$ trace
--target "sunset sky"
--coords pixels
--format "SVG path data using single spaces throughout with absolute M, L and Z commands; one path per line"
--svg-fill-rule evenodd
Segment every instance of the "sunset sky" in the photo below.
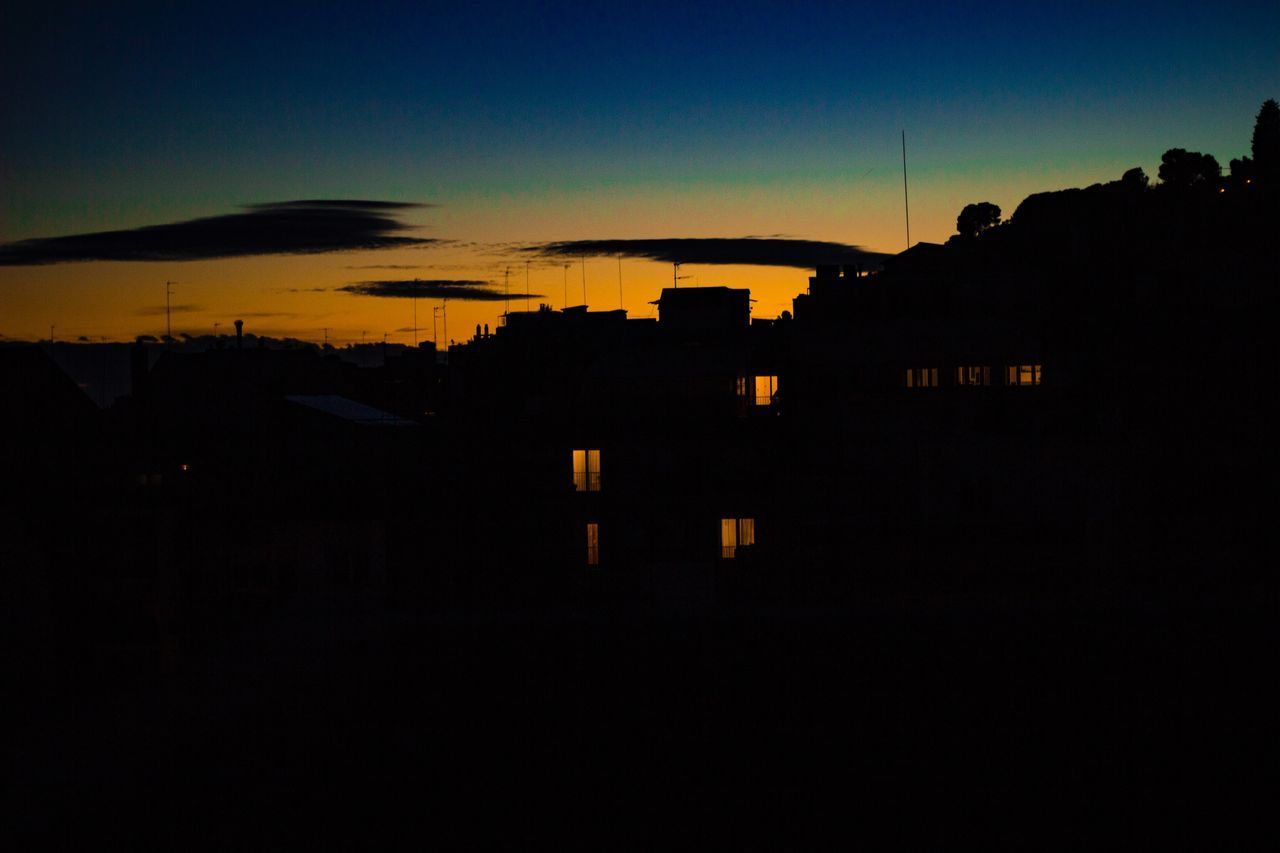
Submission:
M 165 281 L 173 280 L 173 331 L 204 335 L 241 317 L 252 332 L 331 341 L 412 340 L 412 301 L 339 290 L 357 282 L 411 279 L 472 282 L 459 288 L 501 290 L 509 267 L 513 310 L 523 310 L 526 274 L 536 303 L 565 304 L 565 261 L 526 250 L 552 241 L 781 236 L 895 252 L 904 249 L 901 131 L 907 132 L 912 240 L 945 241 L 964 203 L 992 200 L 1008 215 L 1028 193 L 1115 179 L 1128 167 L 1143 166 L 1154 179 L 1162 151 L 1173 146 L 1213 153 L 1221 163 L 1248 153 L 1253 120 L 1263 99 L 1280 96 L 1280 4 L 1270 3 L 607 3 L 113 4 L 36 4 L 0 17 L 0 67 L 7 89 L 0 117 L 0 244 L 0 339 L 79 338 L 125 339 L 164 331 Z M 12 254 L 14 243 L 242 214 L 252 205 L 331 199 L 413 203 L 380 211 L 411 228 L 387 233 L 432 241 L 335 252 L 268 254 L 232 245 L 212 259 L 96 260 Z M 807 283 L 803 267 L 689 263 L 680 286 L 725 284 L 753 289 L 755 316 L 775 317 Z M 633 316 L 646 316 L 673 269 L 664 261 L 622 257 L 623 303 Z M 618 307 L 619 259 L 614 255 L 585 259 L 587 301 L 594 310 Z M 478 323 L 496 324 L 505 302 L 453 298 L 448 306 L 449 336 L 462 341 Z M 569 304 L 583 303 L 583 263 L 574 259 L 567 275 Z M 431 339 L 433 298 L 417 300 L 419 339 Z

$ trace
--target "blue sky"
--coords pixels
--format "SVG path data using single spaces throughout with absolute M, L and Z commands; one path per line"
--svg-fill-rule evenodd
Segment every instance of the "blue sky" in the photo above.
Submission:
M 1154 173 L 1161 151 L 1174 146 L 1211 152 L 1223 162 L 1247 152 L 1252 121 L 1262 99 L 1280 96 L 1280 4 L 917 3 L 909 5 L 841 3 L 633 4 L 225 3 L 55 5 L 8 12 L 0 36 L 0 71 L 10 86 L 0 118 L 0 241 L 145 225 L 225 212 L 240 204 L 300 198 L 367 198 L 437 203 L 442 211 L 422 222 L 440 236 L 475 241 L 780 233 L 898 250 L 893 193 L 900 190 L 900 131 L 906 129 L 913 176 L 913 227 L 922 239 L 946 239 L 960 203 L 990 198 L 1010 212 L 1027 192 L 1107 179 L 1136 164 Z

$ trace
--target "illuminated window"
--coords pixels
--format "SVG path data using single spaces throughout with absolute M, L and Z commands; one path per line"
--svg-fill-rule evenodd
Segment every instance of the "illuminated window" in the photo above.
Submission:
M 910 368 L 905 371 L 905 382 L 907 388 L 933 388 L 938 386 L 938 373 L 937 368 Z
M 735 559 L 737 547 L 754 545 L 754 518 L 721 518 L 721 556 L 725 559 Z
M 595 492 L 600 491 L 600 450 L 596 449 L 572 450 L 572 457 L 575 491 Z
M 991 367 L 979 366 L 962 366 L 956 368 L 956 384 L 962 386 L 989 386 L 991 382 Z
M 1023 364 L 1021 365 L 1011 365 L 1007 367 L 1007 384 L 1011 386 L 1038 386 L 1041 382 L 1042 367 L 1038 364 Z
M 763 407 L 772 405 L 777 391 L 779 377 L 772 375 L 754 377 L 754 405 Z
M 594 522 L 590 522 L 586 524 L 586 564 L 589 566 L 598 566 L 600 562 L 599 541 L 599 524 Z

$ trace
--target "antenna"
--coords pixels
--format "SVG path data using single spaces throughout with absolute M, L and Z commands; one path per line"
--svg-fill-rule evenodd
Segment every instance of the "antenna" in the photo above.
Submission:
M 585 266 L 585 254 L 581 256 L 582 274 L 583 296 L 583 305 L 585 309 L 587 305 L 586 279 Z
M 416 306 L 417 298 L 417 290 L 416 286 L 419 282 L 419 278 L 415 277 L 415 288 L 412 299 L 413 315 L 413 337 L 415 350 L 418 345 L 418 326 Z
M 172 339 L 171 318 L 171 308 L 170 303 L 171 287 L 178 282 L 170 281 L 165 281 L 166 297 L 166 337 Z
M 904 208 L 906 227 L 906 239 L 907 243 L 906 248 L 909 249 L 911 245 L 909 222 L 909 205 L 907 175 L 907 162 L 905 144 L 905 128 L 902 132 L 902 147 L 903 169 L 904 191 Z
M 679 262 L 673 262 L 673 288 L 678 288 L 679 274 L 678 276 L 679 269 L 682 264 Z
M 567 309 L 568 305 L 567 292 L 567 272 L 570 266 L 570 263 L 565 263 L 563 267 L 564 277 L 564 297 L 563 308 Z
M 624 310 L 623 297 L 622 264 L 622 256 L 620 252 L 617 257 L 618 263 L 618 275 L 619 297 L 619 308 Z
M 509 273 L 510 271 L 509 266 L 505 268 L 504 279 L 505 313 L 509 315 L 510 311 Z
M 324 334 L 324 347 L 327 348 L 328 346 L 328 334 L 330 330 L 329 327 L 324 327 L 322 330 Z
M 526 258 L 526 312 L 530 312 L 530 283 L 529 285 L 530 277 L 530 260 Z

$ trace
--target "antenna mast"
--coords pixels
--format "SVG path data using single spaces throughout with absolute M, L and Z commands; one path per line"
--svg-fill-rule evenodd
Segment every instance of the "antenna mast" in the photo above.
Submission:
M 526 258 L 526 312 L 530 312 L 530 283 L 529 285 L 530 277 L 530 260 Z
M 170 297 L 172 285 L 178 282 L 166 281 L 166 337 L 172 339 Z
M 904 190 L 904 208 L 906 227 L 906 239 L 907 243 L 906 248 L 909 249 L 911 245 L 909 222 L 909 205 L 907 175 L 907 162 L 905 144 L 905 128 L 902 132 L 902 148 L 903 168 Z
M 619 306 L 620 310 L 624 310 L 623 290 L 622 271 L 622 256 L 620 252 L 617 257 L 618 263 L 618 274 L 619 296 Z

